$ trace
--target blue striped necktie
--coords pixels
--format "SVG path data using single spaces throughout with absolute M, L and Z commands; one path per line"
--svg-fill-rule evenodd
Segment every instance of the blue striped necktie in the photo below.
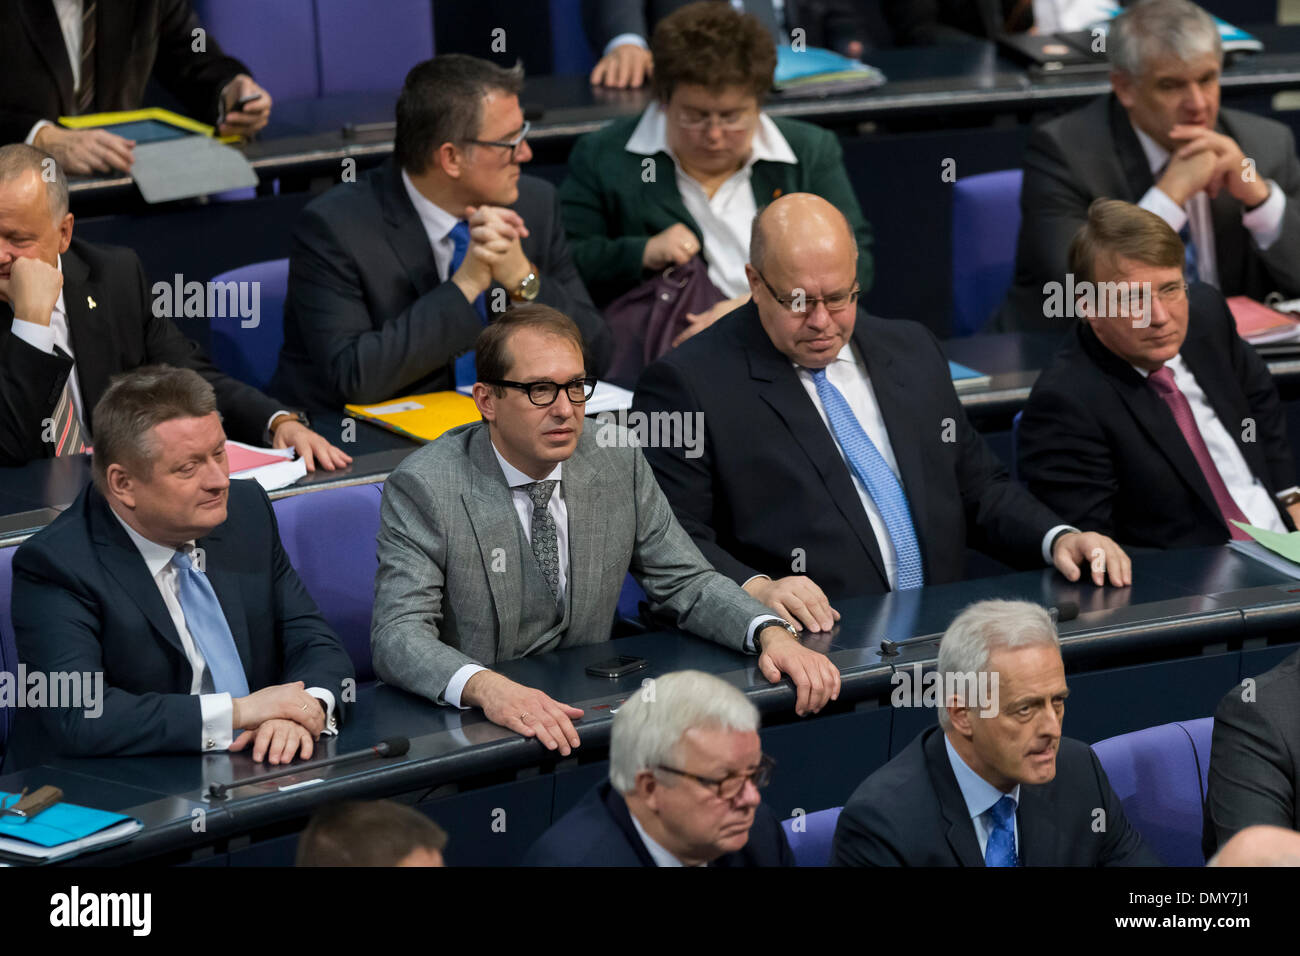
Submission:
M 1015 867 L 1019 865 L 1015 837 L 1015 822 L 1016 802 L 1011 796 L 1003 796 L 986 813 L 992 823 L 985 849 L 985 862 L 987 867 Z
M 459 220 L 448 234 L 453 242 L 453 254 L 448 274 L 448 282 L 464 261 L 470 242 L 470 229 L 466 220 Z M 471 350 L 456 358 L 454 367 L 456 387 L 471 386 L 477 379 L 475 364 L 475 351 Z M 487 322 L 486 293 L 479 295 L 475 301 L 474 306 L 485 326 Z
M 234 697 L 248 696 L 249 689 L 242 664 L 223 610 L 213 589 L 205 574 L 194 567 L 190 558 L 184 551 L 177 551 L 171 560 L 177 570 L 178 596 L 186 625 L 206 663 L 216 693 L 229 693 Z
M 1199 275 L 1198 263 L 1199 257 L 1197 247 L 1192 238 L 1189 219 L 1178 233 L 1184 245 L 1185 253 L 1185 278 L 1188 283 L 1199 282 Z
M 882 517 L 897 558 L 897 590 L 904 590 L 921 587 L 924 583 L 923 564 L 905 492 L 897 478 L 859 422 L 842 394 L 827 377 L 825 369 L 811 370 L 817 393 L 830 423 L 831 429 L 853 471 L 866 488 Z

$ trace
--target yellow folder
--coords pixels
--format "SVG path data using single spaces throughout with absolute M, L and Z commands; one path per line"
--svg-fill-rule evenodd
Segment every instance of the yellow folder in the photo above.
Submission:
M 98 128 L 128 123 L 153 120 L 191 132 L 211 137 L 215 136 L 215 128 L 172 111 L 157 107 L 136 110 L 105 112 L 72 116 L 59 117 L 59 123 L 66 128 L 75 129 Z M 216 138 L 223 143 L 239 143 L 242 139 L 238 134 Z
M 416 440 L 431 441 L 452 428 L 480 420 L 480 415 L 472 398 L 455 391 L 441 391 L 397 398 L 377 405 L 363 405 L 349 404 L 344 407 L 350 414 Z

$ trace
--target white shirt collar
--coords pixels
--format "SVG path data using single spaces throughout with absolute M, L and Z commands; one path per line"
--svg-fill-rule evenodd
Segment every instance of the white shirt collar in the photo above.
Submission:
M 657 866 L 662 867 L 685 867 L 684 863 L 650 837 L 635 815 L 629 810 L 629 815 L 637 832 Z
M 677 163 L 676 157 L 668 146 L 666 134 L 667 117 L 661 105 L 655 101 L 646 108 L 625 147 L 626 151 L 643 155 L 653 155 L 664 151 Z M 748 169 L 758 160 L 797 164 L 798 160 L 788 142 L 770 117 L 760 111 L 759 123 L 751 143 L 751 152 L 743 168 Z
M 1135 124 L 1131 124 L 1147 159 L 1152 173 L 1156 173 L 1165 166 L 1169 159 L 1170 153 L 1149 135 Z
M 851 341 L 846 341 L 843 347 L 830 364 L 832 365 L 842 362 L 846 362 L 856 366 L 856 359 L 852 347 Z M 813 374 L 814 370 L 801 366 L 796 363 L 792 363 L 796 370 Z M 830 365 L 825 368 L 829 369 Z
M 424 196 L 415 186 L 405 170 L 401 170 L 401 178 L 408 195 L 427 234 L 440 238 L 445 238 L 460 220 Z
M 495 443 L 491 443 L 492 449 L 506 479 L 508 486 L 513 489 L 525 485 L 530 485 L 537 481 L 513 466 L 504 458 L 496 448 Z M 563 462 L 559 462 L 544 480 L 553 480 L 560 481 Z
M 171 547 L 159 544 L 142 536 L 133 528 L 110 506 L 112 513 L 125 530 L 145 561 L 151 577 L 156 578 L 160 571 L 169 565 L 177 551 Z M 187 546 L 194 546 L 194 540 L 186 542 Z
M 1181 355 L 1177 354 L 1163 364 L 1170 368 L 1175 374 L 1182 368 Z M 1134 365 L 1132 366 L 1145 380 L 1151 374 L 1149 370 Z
M 61 288 L 54 307 L 54 311 L 61 313 L 66 317 L 67 314 L 63 288 Z M 61 254 L 57 258 L 57 266 L 58 270 L 62 275 L 62 259 Z
M 972 820 L 976 819 L 993 807 L 1004 796 L 1010 796 L 1018 807 L 1021 786 L 1017 784 L 1009 794 L 1005 794 L 985 780 L 968 766 L 955 749 L 945 732 L 944 739 L 946 751 L 960 790 Z

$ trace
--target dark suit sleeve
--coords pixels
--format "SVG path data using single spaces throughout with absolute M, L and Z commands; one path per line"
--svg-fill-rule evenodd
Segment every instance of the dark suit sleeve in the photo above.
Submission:
M 843 212 L 853 229 L 858 250 L 857 271 L 862 294 L 866 294 L 872 287 L 874 275 L 874 263 L 871 251 L 872 229 L 861 210 L 859 202 L 848 177 L 843 158 L 843 150 L 837 137 L 828 132 L 821 140 L 821 146 L 811 158 L 813 168 L 809 180 L 815 192 Z
M 1097 863 L 1102 866 L 1161 866 L 1161 862 L 1151 849 L 1143 842 L 1139 833 L 1131 825 L 1124 814 L 1121 801 L 1111 786 L 1098 758 L 1091 748 L 1087 748 L 1105 815 L 1105 828 L 1102 834 L 1102 847 Z
M 626 33 L 636 33 L 648 42 L 650 35 L 645 14 L 645 0 L 582 0 L 582 16 L 585 33 L 594 55 L 598 58 L 603 55 L 604 47 L 616 36 Z
M 52 415 L 73 366 L 73 360 L 64 353 L 48 354 L 28 344 L 7 329 L 0 330 L 0 467 L 18 466 L 48 454 L 43 439 L 44 421 Z
M 897 867 L 907 864 L 891 837 L 892 827 L 887 815 L 869 801 L 852 801 L 842 809 L 833 838 L 830 865 L 838 867 L 859 867 L 876 866 Z
M 1273 715 L 1257 699 L 1243 700 L 1244 690 L 1238 685 L 1223 698 L 1215 712 L 1207 792 L 1207 836 L 1212 836 L 1220 847 L 1239 831 L 1251 825 L 1266 824 L 1290 829 L 1294 827 L 1296 795 L 1292 781 L 1296 778 L 1294 755 Z
M 1269 248 L 1258 253 L 1276 288 L 1289 298 L 1300 295 L 1300 160 L 1297 156 L 1294 135 L 1290 129 L 1281 126 L 1281 138 L 1276 148 L 1282 160 L 1282 167 L 1273 178 L 1287 198 L 1283 215 L 1281 232 Z
M 687 458 L 685 448 L 645 447 L 643 452 L 679 523 L 712 566 L 739 584 L 761 573 L 734 558 L 718 544 L 714 529 L 713 474 L 714 442 L 708 433 L 709 423 L 706 414 L 703 418 L 706 433 L 701 444 L 699 457 Z M 638 381 L 633 402 L 634 409 L 652 415 L 656 412 L 680 412 L 683 417 L 702 412 L 701 408 L 691 388 L 675 366 L 662 360 L 648 366 Z
M 12 618 L 20 658 L 30 671 L 104 675 L 105 671 L 99 630 L 104 610 L 68 569 L 73 557 L 50 553 L 40 546 L 27 545 L 15 555 Z M 86 708 L 40 708 L 23 716 L 40 720 L 61 753 L 72 756 L 125 755 L 200 750 L 202 726 L 199 695 L 157 693 L 133 694 L 102 682 L 102 713 L 88 718 Z
M 156 315 L 149 304 L 151 300 L 143 267 L 138 258 L 134 258 L 136 268 L 138 292 L 130 307 L 137 310 L 144 323 L 145 352 L 148 364 L 163 364 L 194 370 L 213 387 L 228 437 L 251 444 L 264 445 L 267 426 L 275 412 L 286 409 L 284 405 L 250 386 L 222 373 L 214 366 L 198 344 L 187 338 L 168 317 Z
M 1019 474 L 1033 495 L 1072 525 L 1082 530 L 1115 536 L 1113 509 L 1118 487 L 1112 451 L 1104 429 L 1083 395 L 1061 389 L 1055 379 L 1035 387 L 1023 412 L 1018 435 Z
M 1028 287 L 1042 306 L 1038 292 L 1046 281 L 1062 281 L 1068 269 L 1068 250 L 1074 235 L 1086 220 L 1087 210 L 1092 197 L 1074 181 L 1061 144 L 1051 133 L 1040 128 L 1032 134 L 1026 148 L 1023 161 L 1024 177 L 1020 201 L 1021 221 L 1016 260 L 1016 283 Z
M 548 187 L 547 194 L 551 201 L 549 234 L 545 241 L 543 262 L 536 263 L 541 283 L 537 301 L 557 309 L 575 322 L 582 334 L 588 356 L 594 364 L 588 374 L 602 374 L 608 364 L 613 348 L 613 339 L 603 315 L 595 307 L 571 256 L 565 235 L 563 215 L 559 196 Z
M 154 71 L 155 78 L 185 105 L 187 114 L 212 125 L 218 119 L 220 91 L 237 75 L 251 73 L 241 62 L 224 54 L 211 34 L 204 30 L 204 50 L 196 52 L 194 31 L 203 27 L 188 0 L 163 0 L 158 27 L 158 43 Z
M 334 224 L 310 206 L 303 214 L 294 233 L 288 290 L 288 308 L 293 310 L 313 365 L 344 402 L 361 404 L 385 400 L 438 369 L 452 364 L 457 356 L 471 348 L 483 325 L 476 310 L 453 282 L 442 282 L 378 328 L 366 301 L 358 258 L 345 245 Z M 362 236 L 364 242 L 387 243 L 383 235 Z
M 334 713 L 340 727 L 344 722 L 348 700 L 354 698 L 355 675 L 351 660 L 339 638 L 324 620 L 317 606 L 303 585 L 282 545 L 274 512 L 269 499 L 259 486 L 260 498 L 272 525 L 272 568 L 276 618 L 283 649 L 282 684 L 301 680 L 307 688 L 318 687 L 331 691 L 335 701 Z
M 559 189 L 564 224 L 573 258 L 578 270 L 587 282 L 630 286 L 640 282 L 643 274 L 643 256 L 649 235 L 621 235 L 610 206 L 617 198 L 608 187 L 602 169 L 611 161 L 599 151 L 605 139 L 597 132 L 583 135 L 575 143 L 569 157 L 567 174 Z
M 1255 440 L 1260 443 L 1268 468 L 1271 495 L 1294 485 L 1297 479 L 1295 462 L 1289 441 L 1286 418 L 1274 380 L 1266 364 L 1256 351 L 1237 334 L 1234 322 L 1225 302 L 1217 295 L 1226 339 L 1224 350 L 1242 387 L 1255 422 Z M 1229 432 L 1240 435 L 1245 426 L 1244 422 L 1226 422 Z

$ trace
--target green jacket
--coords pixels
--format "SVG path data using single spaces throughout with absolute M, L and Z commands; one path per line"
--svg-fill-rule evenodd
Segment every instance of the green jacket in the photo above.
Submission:
M 577 139 L 570 155 L 568 175 L 559 189 L 564 221 L 572 257 L 595 302 L 602 306 L 647 278 L 642 266 L 643 248 L 650 237 L 678 222 L 687 225 L 700 239 L 700 229 L 687 210 L 677 189 L 674 164 L 666 152 L 656 154 L 654 181 L 643 181 L 643 163 L 648 157 L 624 149 L 639 120 L 640 115 L 622 118 Z M 864 295 L 872 286 L 871 229 L 863 215 L 843 165 L 841 146 L 832 132 L 799 120 L 771 117 L 799 160 L 796 164 L 760 160 L 753 165 L 751 180 L 758 208 L 792 191 L 821 195 L 845 214 L 855 233 L 859 249 L 858 278 Z

